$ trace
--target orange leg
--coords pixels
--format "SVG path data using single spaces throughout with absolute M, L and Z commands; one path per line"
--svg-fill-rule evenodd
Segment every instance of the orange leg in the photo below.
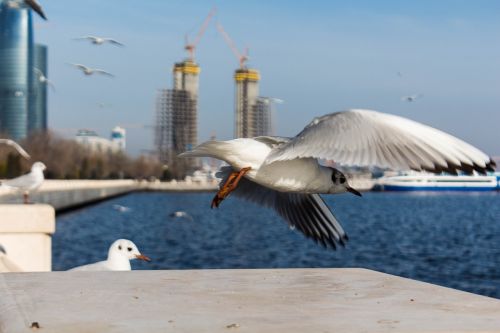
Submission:
M 218 207 L 223 200 L 233 191 L 235 190 L 239 182 L 244 175 L 252 168 L 247 167 L 240 170 L 241 171 L 236 171 L 231 173 L 224 184 L 214 197 L 211 204 L 211 208 Z
M 24 193 L 23 194 L 23 200 L 24 204 L 29 204 L 30 202 L 29 198 L 29 194 L 30 193 L 26 192 Z

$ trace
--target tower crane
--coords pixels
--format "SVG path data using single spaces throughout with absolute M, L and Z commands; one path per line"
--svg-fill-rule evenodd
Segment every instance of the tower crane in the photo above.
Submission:
M 216 25 L 218 30 L 221 34 L 229 47 L 238 60 L 240 65 L 240 68 L 243 69 L 246 67 L 246 62 L 248 59 L 248 48 L 245 48 L 245 52 L 242 54 L 238 49 L 233 41 L 223 27 L 218 21 Z
M 213 16 L 215 15 L 216 11 L 216 7 L 213 7 L 208 14 L 198 32 L 193 42 L 189 42 L 188 36 L 186 33 L 185 40 L 185 49 L 188 53 L 190 61 L 194 61 L 194 56 L 195 50 L 202 37 L 207 29 L 210 22 Z

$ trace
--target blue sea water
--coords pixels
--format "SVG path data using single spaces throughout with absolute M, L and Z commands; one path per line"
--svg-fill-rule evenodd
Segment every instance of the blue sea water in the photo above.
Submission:
M 175 193 L 145 192 L 131 194 L 58 216 L 56 233 L 53 238 L 53 270 L 65 270 L 75 266 L 106 259 L 108 247 L 117 238 L 127 238 L 133 240 L 142 252 L 154 260 L 149 263 L 134 261 L 131 266 L 135 269 L 257 268 L 320 267 L 363 267 L 485 295 L 500 298 L 500 193 L 365 193 L 361 199 L 349 194 L 326 196 L 326 200 L 346 230 L 350 239 L 346 247 L 337 251 L 325 249 L 304 237 L 296 230 L 292 230 L 272 211 L 232 197 L 223 202 L 219 209 L 209 209 L 213 193 Z M 182 210 L 191 214 L 192 219 L 170 217 L 171 212 Z M 117 204 L 132 208 L 127 212 L 120 212 L 112 207 Z

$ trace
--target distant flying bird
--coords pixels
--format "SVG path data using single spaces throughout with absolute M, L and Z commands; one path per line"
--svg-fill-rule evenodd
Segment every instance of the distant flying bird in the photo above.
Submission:
M 39 82 L 43 83 L 50 86 L 55 92 L 55 87 L 53 83 L 49 80 L 48 79 L 45 75 L 40 69 L 36 68 L 34 68 L 34 70 L 36 73 L 38 77 Z
M 20 191 L 23 191 L 24 204 L 30 204 L 29 197 L 30 192 L 35 190 L 39 188 L 42 184 L 44 180 L 44 176 L 43 172 L 47 167 L 41 162 L 35 162 L 32 166 L 29 173 L 16 178 L 6 180 L 0 182 L 0 188 L 3 187 L 8 189 L 12 189 Z
M 75 64 L 71 63 L 69 64 L 81 70 L 85 75 L 89 76 L 95 74 L 100 74 L 112 77 L 114 77 L 114 75 L 110 73 L 100 69 L 91 68 L 81 64 Z
M 30 159 L 30 155 L 17 143 L 14 141 L 10 139 L 0 139 L 0 144 L 5 144 L 12 147 L 22 156 L 28 160 Z
M 82 36 L 84 37 L 75 38 L 75 40 L 89 40 L 92 44 L 97 45 L 101 45 L 105 43 L 107 43 L 119 46 L 125 46 L 123 43 L 119 42 L 116 40 L 111 38 L 107 38 L 95 36 Z
M 320 164 L 320 160 L 331 160 L 340 165 L 373 166 L 398 170 L 423 170 L 437 173 L 446 172 L 455 174 L 459 171 L 484 173 L 494 170 L 495 162 L 487 155 L 464 141 L 433 128 L 401 117 L 369 110 L 354 109 L 325 115 L 315 119 L 293 138 L 263 136 L 252 138 L 241 138 L 225 141 L 208 141 L 179 156 L 184 157 L 212 157 L 229 163 L 216 176 L 223 179 L 220 183 L 220 189 L 212 200 L 211 207 L 218 207 L 230 193 L 252 202 L 273 209 L 292 226 L 325 247 L 335 248 L 346 243 L 347 235 L 319 194 L 336 194 L 349 192 L 361 196 L 359 192 L 351 187 L 346 176 L 338 169 Z
M 402 78 L 401 77 L 403 76 L 401 72 L 399 70 L 397 73 L 398 77 Z
M 138 259 L 150 262 L 150 258 L 140 253 L 136 245 L 132 241 L 125 239 L 117 239 L 111 246 L 108 251 L 108 255 L 107 260 L 76 267 L 69 270 L 70 271 L 130 271 L 131 267 L 130 260 Z
M 124 206 L 116 204 L 114 206 L 113 204 L 113 209 L 114 209 L 122 213 L 125 213 L 131 211 L 131 208 Z
M 193 221 L 193 220 L 192 216 L 187 213 L 188 212 L 182 211 L 176 211 L 172 213 L 168 216 L 175 218 L 185 218 L 191 220 L 189 221 Z
M 41 17 L 45 20 L 47 20 L 47 18 L 40 5 L 41 4 L 38 4 L 36 0 L 24 0 L 24 3 L 28 6 L 34 11 Z
M 401 100 L 404 101 L 409 102 L 413 102 L 418 99 L 419 99 L 424 96 L 421 94 L 414 94 L 416 95 L 406 96 L 401 97 Z

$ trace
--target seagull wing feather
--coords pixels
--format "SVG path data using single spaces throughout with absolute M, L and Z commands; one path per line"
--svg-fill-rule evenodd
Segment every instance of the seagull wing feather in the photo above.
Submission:
M 273 209 L 292 227 L 296 228 L 303 233 L 306 237 L 310 238 L 326 247 L 330 247 L 334 249 L 339 245 L 345 245 L 348 238 L 342 227 L 323 200 L 318 194 L 308 194 L 279 192 L 260 185 L 251 181 L 246 178 L 242 178 L 237 187 L 232 194 L 245 200 Z M 224 184 L 225 180 L 233 169 L 230 167 L 223 167 L 216 176 L 223 179 L 220 184 Z
M 274 162 L 308 157 L 333 160 L 338 163 L 361 166 L 377 166 L 385 168 L 423 170 L 439 173 L 444 171 L 455 174 L 459 171 L 470 173 L 474 171 L 481 173 L 494 170 L 495 162 L 486 154 L 469 144 L 449 134 L 414 121 L 398 116 L 367 110 L 350 110 L 326 115 L 315 119 L 295 137 L 289 141 L 274 148 L 267 158 L 265 163 L 269 164 Z

